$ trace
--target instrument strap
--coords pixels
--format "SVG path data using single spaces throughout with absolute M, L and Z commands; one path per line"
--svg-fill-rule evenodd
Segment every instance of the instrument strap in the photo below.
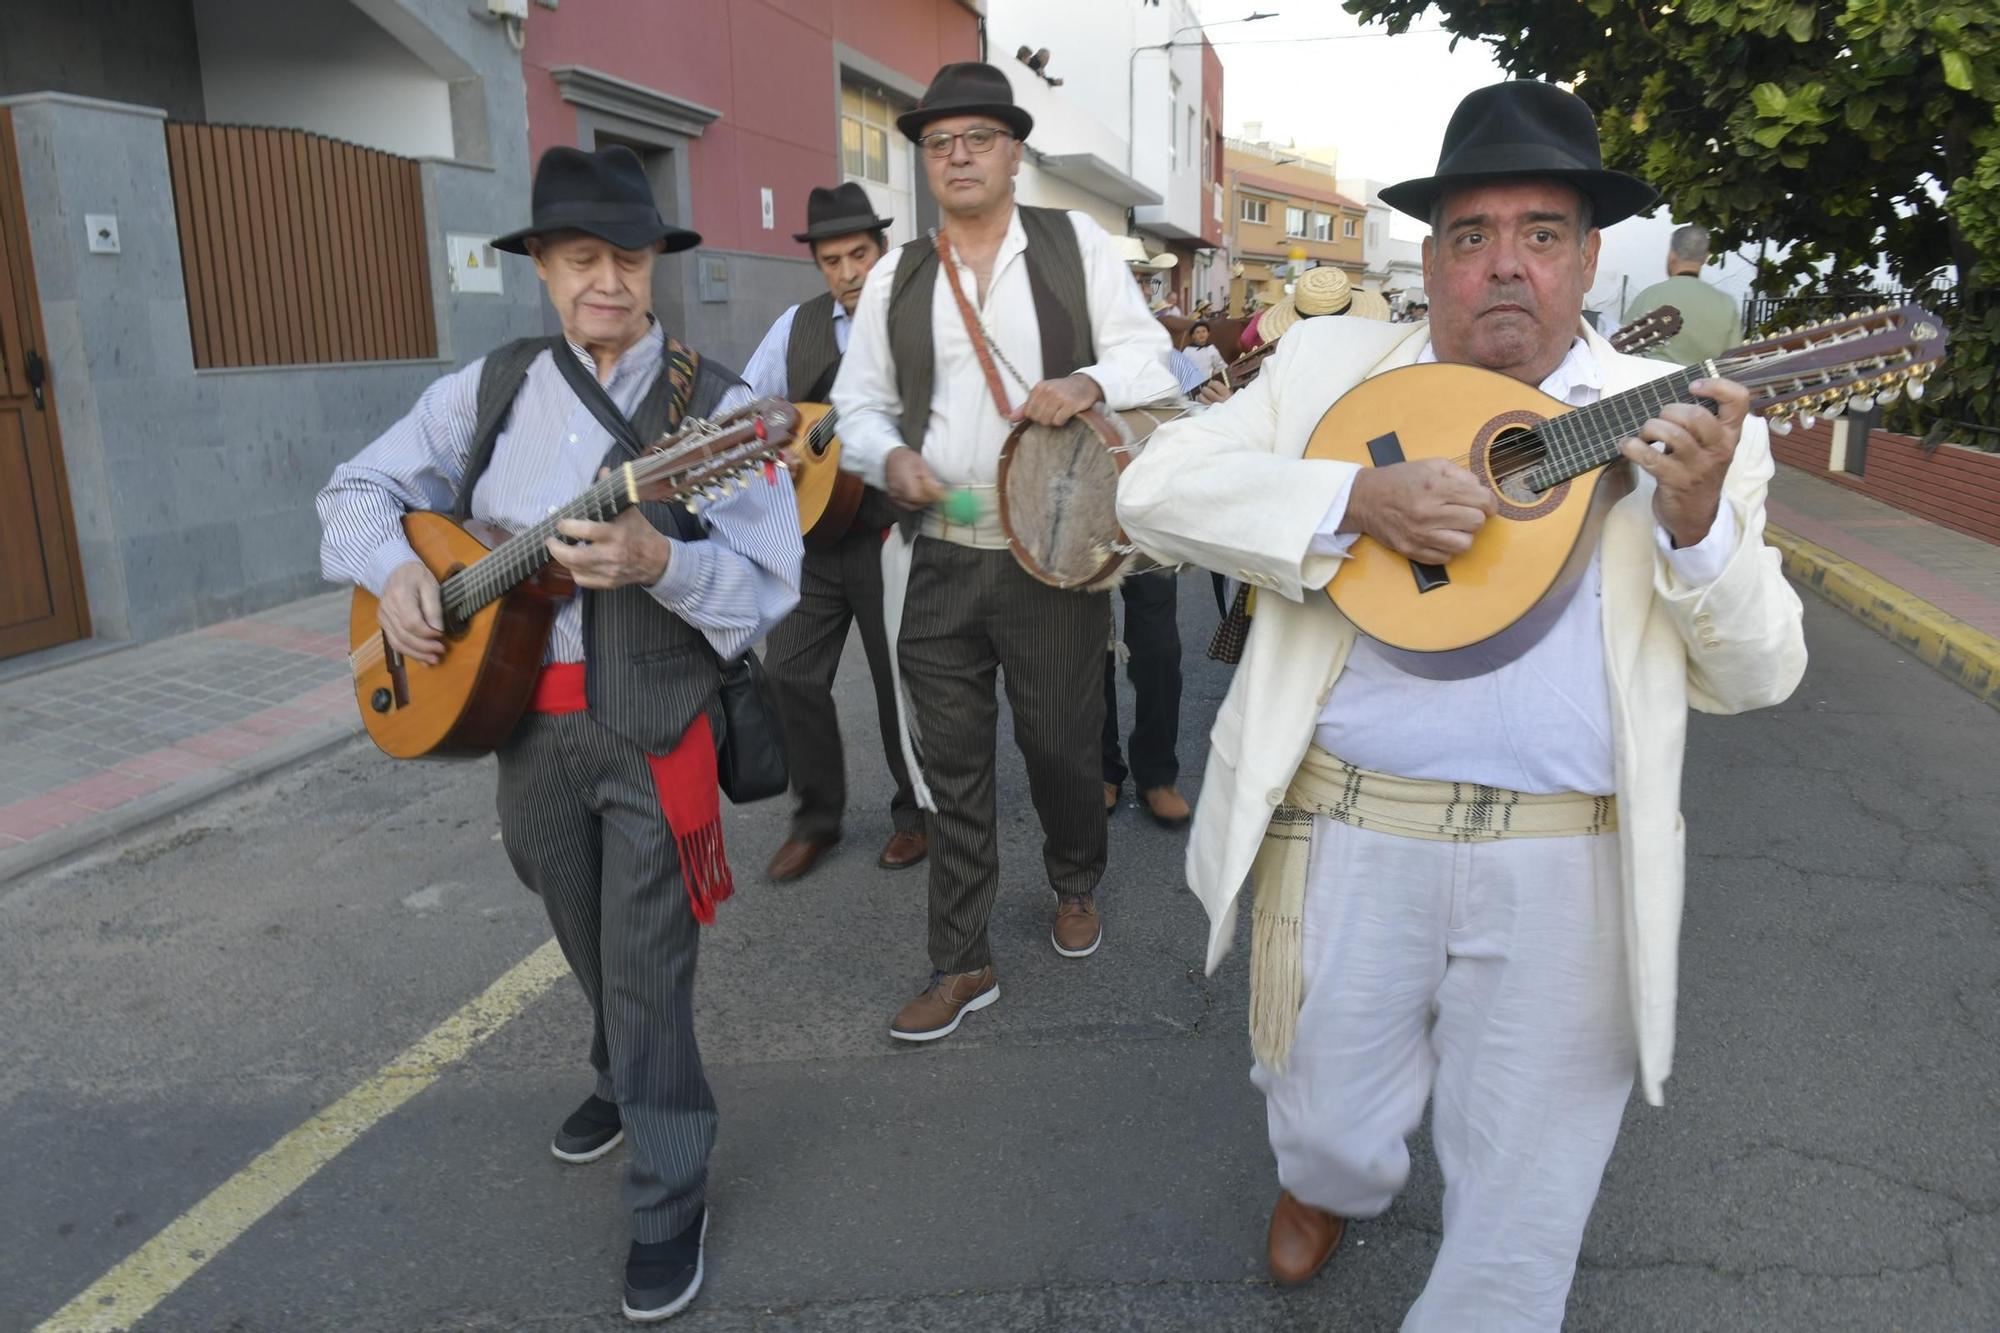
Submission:
M 1013 409 L 1010 405 L 994 359 L 997 348 L 993 346 L 971 305 L 959 281 L 950 241 L 942 229 L 932 232 L 940 267 L 948 282 L 967 334 L 971 341 L 996 407 L 1004 420 L 1012 421 Z

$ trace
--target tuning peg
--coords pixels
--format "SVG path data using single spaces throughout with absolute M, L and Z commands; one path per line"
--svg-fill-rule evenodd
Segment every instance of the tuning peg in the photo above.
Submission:
M 1810 413 L 1801 414 L 1797 419 L 1798 425 L 1803 429 L 1812 429 L 1817 423 L 1818 418 L 1814 415 Z
M 1781 416 L 1769 418 L 1767 423 L 1771 433 L 1778 435 L 1788 435 L 1793 429 L 1792 423 L 1786 418 Z
M 1832 420 L 1841 416 L 1847 407 L 1845 401 L 1836 397 L 1821 404 L 1820 415 L 1826 419 Z
M 1867 394 L 1860 394 L 1851 398 L 1848 403 L 1849 408 L 1856 412 L 1866 413 L 1873 410 L 1876 404 L 1876 398 Z
M 1886 406 L 1893 404 L 1901 398 L 1904 389 L 1901 384 L 1892 382 L 1878 392 L 1876 400 L 1879 405 Z
M 1914 376 L 1909 381 L 1906 387 L 1906 392 L 1909 398 L 1913 400 L 1921 399 L 1925 392 L 1925 384 L 1922 376 Z
M 698 514 L 703 506 L 702 496 L 697 492 L 690 492 L 682 502 L 685 508 L 692 514 Z

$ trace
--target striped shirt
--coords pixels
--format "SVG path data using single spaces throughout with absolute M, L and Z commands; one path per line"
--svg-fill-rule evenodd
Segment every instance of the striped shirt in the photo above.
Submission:
M 324 577 L 381 593 L 393 569 L 416 558 L 402 532 L 401 517 L 411 510 L 450 511 L 472 447 L 482 358 L 430 385 L 410 413 L 335 472 L 316 502 L 323 529 L 321 556 Z M 724 660 L 736 657 L 777 623 L 797 602 L 802 546 L 788 473 L 771 486 L 758 481 L 702 509 L 708 541 L 672 542 L 666 572 L 648 591 L 661 605 L 701 631 Z M 472 497 L 472 516 L 511 531 L 526 529 L 589 487 L 614 441 L 566 383 L 550 351 L 534 359 Z M 629 417 L 662 370 L 665 339 L 657 324 L 620 356 L 604 388 Z M 581 598 L 573 596 L 555 617 L 546 661 L 583 661 Z M 739 386 L 726 393 L 714 414 L 719 416 L 753 401 L 749 389 Z M 569 349 L 594 375 L 596 363 L 573 341 Z

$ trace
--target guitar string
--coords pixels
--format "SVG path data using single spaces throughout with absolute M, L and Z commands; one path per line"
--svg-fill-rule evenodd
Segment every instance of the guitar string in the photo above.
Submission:
M 529 577 L 552 560 L 545 546 L 560 521 L 577 518 L 608 522 L 618 514 L 626 480 L 622 470 L 597 482 L 560 509 L 440 582 L 440 598 L 448 621 L 465 619 Z M 741 414 L 734 413 L 717 424 L 698 420 L 632 464 L 634 485 L 651 485 L 659 473 L 671 473 L 678 464 L 687 470 L 674 484 L 671 500 L 719 483 L 727 485 L 782 449 L 782 442 L 750 439 L 717 450 L 715 441 Z M 351 671 L 361 672 L 386 656 L 386 645 L 379 631 L 348 655 Z

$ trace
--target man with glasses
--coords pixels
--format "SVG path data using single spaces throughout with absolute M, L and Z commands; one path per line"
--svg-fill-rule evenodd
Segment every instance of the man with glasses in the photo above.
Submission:
M 1102 933 L 1094 893 L 1107 857 L 1097 744 L 1103 721 L 1102 658 L 1110 628 L 1108 596 L 1056 590 L 1034 581 L 1015 563 L 998 522 L 994 485 L 999 454 L 1013 423 L 1026 419 L 1057 427 L 1093 404 L 1121 410 L 1175 394 L 1168 336 L 1148 312 L 1108 235 L 1085 215 L 1015 205 L 1012 186 L 1032 124 L 1000 71 L 983 63 L 948 64 L 898 126 L 918 146 L 945 222 L 937 237 L 892 250 L 868 275 L 833 398 L 842 420 L 843 466 L 886 491 L 903 515 L 884 548 L 885 617 L 896 658 L 917 799 L 928 810 L 931 981 L 891 1022 L 892 1037 L 923 1042 L 949 1035 L 965 1014 L 999 998 L 987 926 L 999 879 L 995 817 L 996 673 L 1001 670 L 1043 835 L 1045 871 L 1057 901 L 1051 939 L 1061 956 L 1086 957 L 1097 949 Z

